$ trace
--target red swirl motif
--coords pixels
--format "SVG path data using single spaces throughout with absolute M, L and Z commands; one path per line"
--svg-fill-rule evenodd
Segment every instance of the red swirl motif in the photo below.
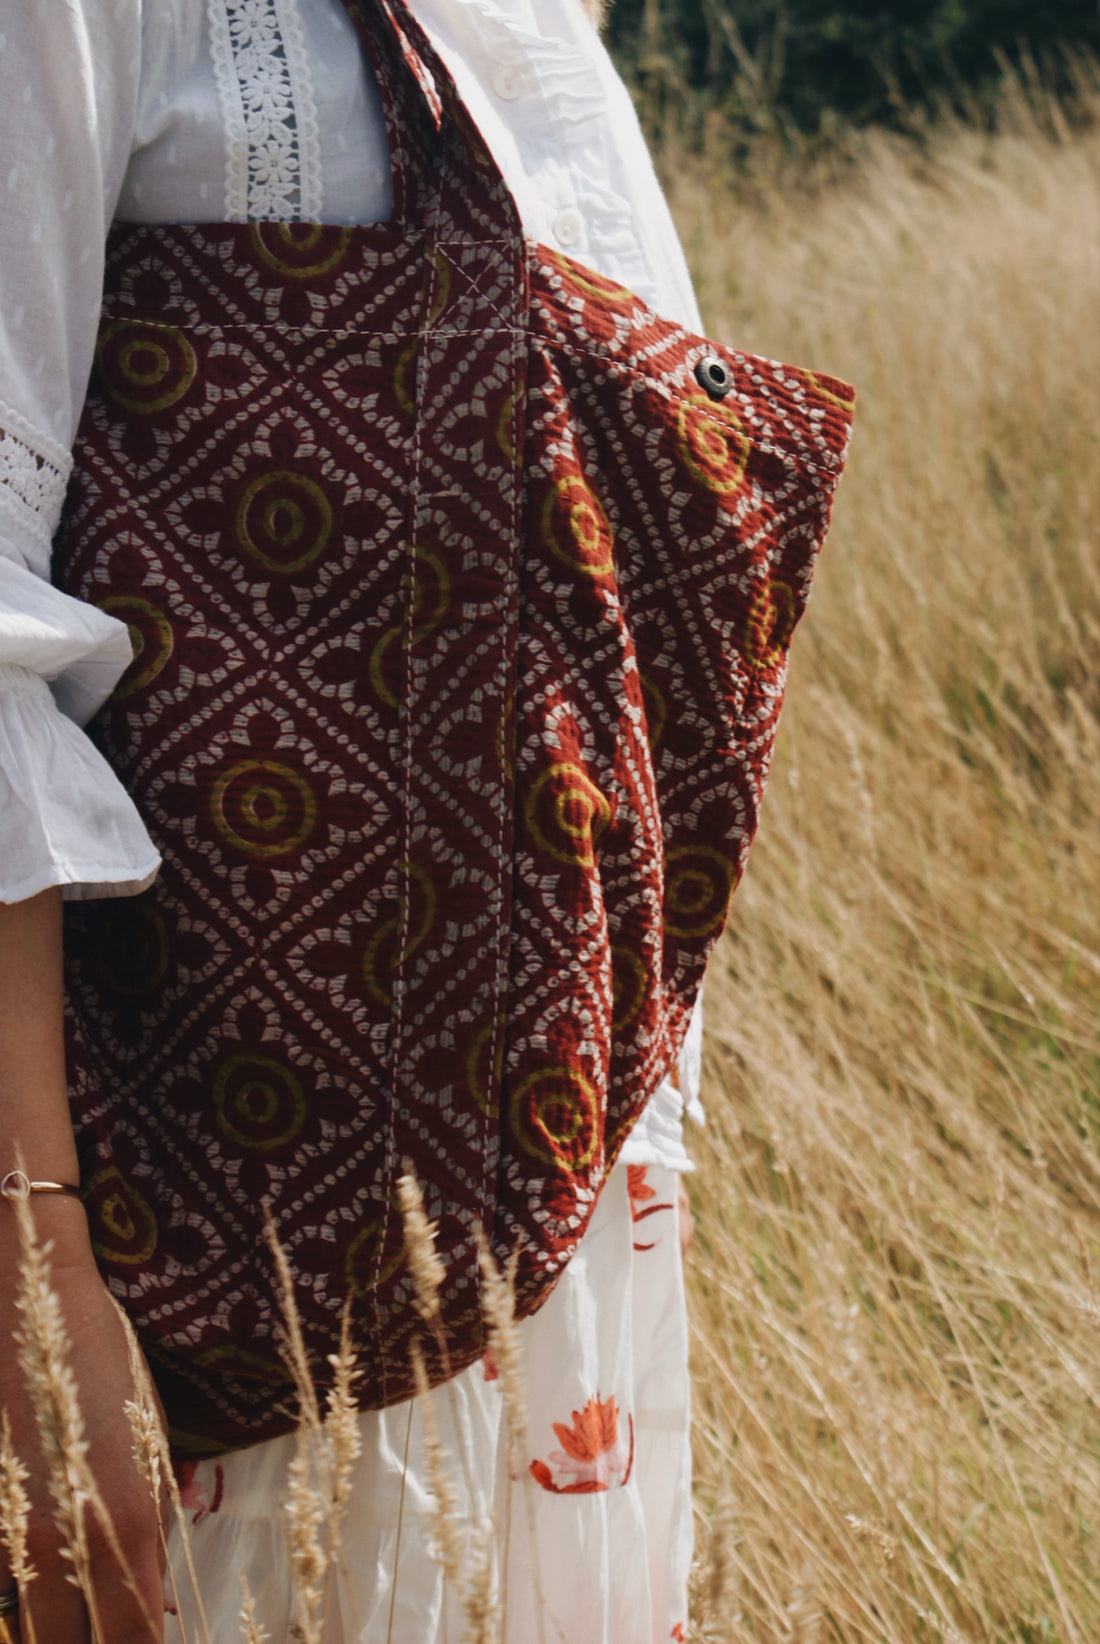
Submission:
M 689 396 L 681 402 L 677 417 L 677 446 L 681 459 L 694 479 L 719 497 L 725 506 L 729 507 L 733 496 L 743 484 L 751 446 L 734 411 L 704 394 Z
M 596 494 L 580 474 L 560 478 L 552 488 L 542 508 L 542 528 L 546 542 L 553 554 L 572 570 L 579 570 L 594 578 L 609 577 L 614 571 L 613 538 L 607 516 Z
M 511 1106 L 512 1124 L 523 1149 L 543 1163 L 572 1172 L 584 1169 L 592 1160 L 599 1140 L 598 1105 L 595 1089 L 576 1068 L 563 1065 L 545 1068 L 533 1073 L 519 1083 L 513 1094 Z
M 578 765 L 559 761 L 541 773 L 532 786 L 523 808 L 529 836 L 542 851 L 562 863 L 587 869 L 595 866 L 595 847 L 611 816 L 611 806 L 604 794 Z
M 774 578 L 758 591 L 751 606 L 745 632 L 745 651 L 748 659 L 756 668 L 773 669 L 783 662 L 788 652 L 793 631 L 798 619 L 798 608 L 794 592 L 787 582 Z

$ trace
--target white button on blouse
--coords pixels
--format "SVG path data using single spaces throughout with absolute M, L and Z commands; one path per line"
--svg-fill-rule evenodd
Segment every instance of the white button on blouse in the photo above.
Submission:
M 493 69 L 491 79 L 492 88 L 497 97 L 505 101 L 514 101 L 523 94 L 526 83 L 526 77 L 522 67 L 516 63 L 500 63 Z
M 554 236 L 560 246 L 568 250 L 577 246 L 581 240 L 583 231 L 583 223 L 578 213 L 569 207 L 559 212 L 553 220 L 553 230 Z

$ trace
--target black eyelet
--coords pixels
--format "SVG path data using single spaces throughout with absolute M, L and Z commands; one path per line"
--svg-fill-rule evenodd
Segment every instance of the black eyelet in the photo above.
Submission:
M 722 359 L 714 355 L 708 355 L 699 360 L 694 368 L 694 374 L 698 382 L 714 400 L 724 399 L 731 391 L 734 385 L 733 374 Z

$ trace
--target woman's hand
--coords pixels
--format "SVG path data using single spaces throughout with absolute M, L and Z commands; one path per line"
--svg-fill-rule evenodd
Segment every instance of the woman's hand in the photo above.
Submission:
M 51 1285 L 60 1300 L 88 1447 L 87 1458 L 124 1564 L 120 1563 L 102 1523 L 89 1510 L 85 1518 L 100 1644 L 160 1644 L 164 1631 L 156 1514 L 148 1486 L 137 1471 L 124 1403 L 134 1397 L 124 1328 L 95 1267 L 84 1209 L 74 1198 L 34 1195 L 28 1204 L 40 1240 L 53 1242 Z M 0 1176 L 19 1165 L 34 1179 L 76 1183 L 77 1157 L 68 1111 L 62 1019 L 61 896 L 53 889 L 18 903 L 0 905 Z M 0 1197 L 0 1403 L 8 1412 L 14 1449 L 31 1474 L 25 1486 L 31 1501 L 27 1551 L 37 1574 L 26 1595 L 32 1627 L 9 1625 L 9 1634 L 23 1644 L 89 1644 L 93 1636 L 85 1602 L 68 1579 L 74 1565 L 63 1558 L 36 1421 L 13 1337 L 24 1325 L 16 1306 L 20 1252 L 15 1205 Z M 0 1595 L 13 1588 L 6 1555 L 0 1548 Z
M 60 1301 L 70 1344 L 69 1362 L 76 1381 L 89 1467 L 123 1561 L 121 1565 L 100 1516 L 88 1508 L 85 1520 L 94 1601 L 101 1644 L 160 1644 L 163 1634 L 162 1556 L 156 1506 L 133 1458 L 133 1441 L 123 1402 L 134 1397 L 124 1328 L 88 1251 L 87 1257 L 53 1268 L 50 1282 Z M 8 1411 L 13 1448 L 30 1472 L 25 1488 L 32 1502 L 26 1551 L 37 1576 L 24 1593 L 21 1628 L 9 1623 L 12 1639 L 27 1644 L 89 1644 L 93 1637 L 86 1602 L 69 1578 L 74 1565 L 63 1553 L 35 1411 L 10 1335 L 23 1321 L 16 1309 L 17 1276 L 0 1272 L 0 1325 L 6 1346 L 0 1354 L 0 1404 Z M 5 1553 L 0 1548 L 0 1593 L 14 1588 Z M 0 1201 L 0 1215 L 12 1216 L 11 1207 Z

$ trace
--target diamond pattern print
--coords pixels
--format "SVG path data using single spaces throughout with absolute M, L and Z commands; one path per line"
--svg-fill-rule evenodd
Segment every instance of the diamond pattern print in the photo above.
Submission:
M 482 1353 L 474 1229 L 486 1228 L 502 1261 L 518 1250 L 518 1311 L 535 1310 L 571 1256 L 630 1126 L 675 1056 L 755 828 L 785 682 L 786 659 L 843 464 L 853 402 L 845 384 L 712 345 L 653 315 L 630 293 L 522 236 L 513 202 L 438 59 L 398 0 L 347 0 L 381 84 L 390 127 L 397 201 L 393 224 L 346 229 L 294 224 L 123 227 L 113 231 L 97 360 L 57 562 L 62 585 L 129 622 L 136 657 L 92 732 L 139 805 L 165 857 L 158 884 L 134 901 L 69 905 L 68 958 L 73 1099 L 96 1250 L 150 1353 L 180 1451 L 204 1453 L 273 1435 L 292 1424 L 260 1217 L 266 1200 L 299 1280 L 303 1322 L 318 1366 L 333 1348 L 349 1294 L 365 1365 L 364 1404 L 408 1397 L 414 1315 L 393 1189 L 407 1160 L 417 1169 L 448 1265 L 442 1316 L 452 1370 Z M 694 375 L 708 355 L 726 363 L 733 388 L 713 400 Z

